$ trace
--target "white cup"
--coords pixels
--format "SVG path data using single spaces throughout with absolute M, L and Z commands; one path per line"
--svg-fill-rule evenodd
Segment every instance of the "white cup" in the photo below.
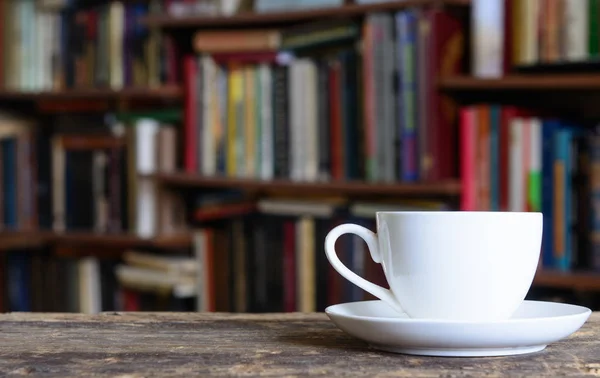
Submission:
M 330 231 L 325 240 L 326 255 L 331 265 L 344 277 L 359 287 L 377 297 L 398 311 L 405 313 L 411 318 L 465 321 L 495 321 L 508 319 L 523 301 L 532 283 L 539 260 L 543 226 L 541 213 L 531 212 L 425 212 L 376 212 L 377 234 L 359 225 L 353 224 L 339 225 Z M 364 279 L 347 268 L 338 258 L 335 251 L 335 242 L 342 235 L 348 233 L 356 234 L 366 241 L 373 261 L 381 264 L 390 289 L 383 288 Z

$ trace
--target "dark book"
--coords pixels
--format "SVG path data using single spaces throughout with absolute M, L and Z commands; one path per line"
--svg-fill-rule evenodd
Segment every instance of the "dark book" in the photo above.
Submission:
M 273 105 L 274 163 L 274 175 L 276 178 L 287 179 L 290 175 L 290 153 L 289 108 L 288 67 L 284 65 L 278 65 L 274 67 Z

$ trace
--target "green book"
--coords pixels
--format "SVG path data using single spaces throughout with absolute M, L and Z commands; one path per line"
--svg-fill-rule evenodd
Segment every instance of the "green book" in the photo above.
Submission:
M 589 29 L 589 55 L 593 57 L 598 55 L 600 47 L 598 28 L 599 6 L 599 0 L 588 0 L 588 5 L 589 13 L 588 11 L 589 21 L 588 25 Z

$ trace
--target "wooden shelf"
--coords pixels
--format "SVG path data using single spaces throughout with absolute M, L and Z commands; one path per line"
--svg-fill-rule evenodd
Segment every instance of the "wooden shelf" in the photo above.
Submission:
M 543 287 L 568 289 L 579 290 L 596 290 L 600 291 L 600 272 L 595 273 L 593 272 L 570 272 L 548 271 L 544 271 L 542 270 L 537 273 L 534 280 L 534 286 Z
M 458 76 L 443 78 L 439 80 L 439 85 L 440 89 L 448 91 L 521 91 L 525 90 L 530 91 L 559 90 L 600 90 L 600 74 L 590 73 L 585 74 L 542 74 L 512 75 L 496 79 L 475 78 L 470 76 Z
M 237 14 L 229 16 L 199 16 L 179 17 L 168 15 L 155 15 L 142 18 L 141 22 L 149 26 L 168 28 L 218 28 L 235 26 L 236 27 L 251 27 L 256 26 L 265 27 L 276 26 L 294 22 L 300 22 L 313 21 L 317 19 L 346 18 L 361 16 L 370 12 L 399 10 L 404 8 L 424 6 L 464 6 L 470 4 L 470 0 L 404 0 L 402 1 L 392 1 L 370 4 L 356 4 L 334 7 L 321 8 L 291 11 L 280 11 L 264 13 L 256 13 L 252 12 Z
M 126 88 L 119 90 L 96 88 L 92 88 L 70 89 L 58 91 L 24 91 L 0 90 L 0 101 L 13 100 L 41 101 L 82 99 L 105 100 L 180 100 L 183 96 L 183 91 L 181 87 L 177 86 L 166 86 L 162 87 L 138 87 Z
M 83 232 L 70 232 L 62 234 L 54 234 L 52 238 L 52 243 L 63 245 L 99 245 L 105 248 L 185 248 L 190 246 L 192 242 L 192 238 L 191 234 L 187 233 L 168 235 L 164 235 L 152 238 L 141 238 L 132 234 L 102 234 Z
M 287 180 L 264 180 L 218 177 L 206 177 L 184 173 L 170 173 L 168 174 L 157 174 L 149 177 L 157 180 L 166 186 L 197 188 L 226 188 L 250 191 L 270 192 L 281 194 L 316 195 L 343 196 L 351 197 L 356 196 L 404 196 L 429 197 L 458 197 L 461 193 L 461 186 L 458 180 L 428 183 L 398 183 L 368 182 L 298 182 Z
M 45 246 L 50 241 L 52 234 L 51 232 L 39 231 L 14 231 L 2 230 L 0 233 L 0 251 L 11 249 L 18 249 L 39 248 Z
M 132 234 L 104 234 L 88 232 L 71 232 L 59 233 L 48 231 L 0 231 L 0 250 L 13 249 L 37 248 L 45 246 L 76 247 L 86 246 L 87 247 L 99 247 L 107 249 L 150 248 L 169 248 L 173 249 L 190 247 L 192 243 L 192 235 L 189 233 L 182 233 L 170 235 L 164 235 L 152 238 L 141 238 Z

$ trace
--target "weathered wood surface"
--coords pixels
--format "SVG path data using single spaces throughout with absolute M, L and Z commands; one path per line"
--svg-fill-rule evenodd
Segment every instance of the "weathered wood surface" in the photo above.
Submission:
M 594 313 L 580 330 L 565 340 L 548 346 L 544 351 L 527 355 L 484 358 L 445 358 L 408 356 L 371 350 L 361 341 L 353 338 L 335 327 L 324 314 L 270 314 L 262 315 L 178 313 L 110 313 L 91 316 L 76 314 L 25 314 L 13 313 L 0 315 L 0 376 L 113 376 L 120 377 L 236 375 L 291 376 L 306 375 L 334 376 L 339 375 L 425 377 L 433 376 L 456 377 L 525 376 L 600 376 L 600 314 Z

